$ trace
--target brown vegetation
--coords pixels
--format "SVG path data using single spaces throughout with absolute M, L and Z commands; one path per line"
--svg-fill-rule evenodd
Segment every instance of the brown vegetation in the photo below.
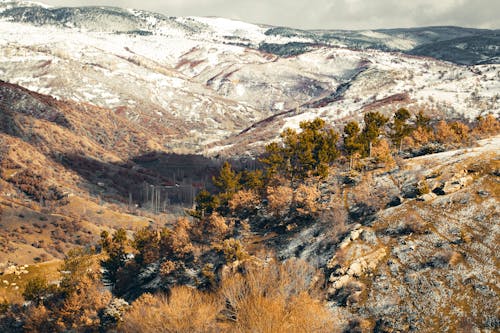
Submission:
M 177 287 L 172 289 L 169 297 L 145 294 L 135 302 L 125 316 L 121 329 L 125 332 L 259 332 L 267 333 L 283 332 L 336 332 L 336 324 L 333 315 L 318 301 L 311 296 L 311 292 L 314 287 L 314 271 L 304 262 L 294 260 L 281 264 L 257 264 L 247 262 L 242 273 L 231 273 L 224 277 L 220 288 L 212 293 L 201 292 L 187 287 Z
M 126 313 L 123 323 L 120 328 L 121 331 L 129 333 L 175 332 L 180 333 L 203 332 L 218 332 L 217 326 L 217 317 L 223 306 L 222 301 L 213 295 L 207 294 L 188 287 L 176 287 L 172 289 L 168 298 L 163 295 L 157 295 L 145 294 L 135 301 L 130 310 Z
M 267 192 L 268 208 L 270 212 L 276 216 L 281 216 L 288 212 L 293 201 L 293 189 L 290 187 L 281 185 L 283 186 L 269 187 L 267 188 Z

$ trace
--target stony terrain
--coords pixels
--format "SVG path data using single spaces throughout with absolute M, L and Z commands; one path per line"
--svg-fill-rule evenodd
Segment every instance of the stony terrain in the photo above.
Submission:
M 380 171 L 365 176 L 361 183 L 368 181 L 372 206 L 363 206 L 364 218 L 354 218 L 346 227 L 346 233 L 337 242 L 332 236 L 331 225 L 318 223 L 301 229 L 286 237 L 276 236 L 265 241 L 281 249 L 278 253 L 281 258 L 300 257 L 320 267 L 326 267 L 329 273 L 327 297 L 333 310 L 348 317 L 353 315 L 360 320 L 367 320 L 377 332 L 407 331 L 420 332 L 446 331 L 475 332 L 492 332 L 498 330 L 500 323 L 499 304 L 498 245 L 500 234 L 498 199 L 500 194 L 498 149 L 500 137 L 481 142 L 476 148 L 458 150 L 406 160 L 397 168 L 388 172 Z M 359 208 L 355 204 L 362 190 L 359 186 L 343 188 L 351 218 L 359 215 Z M 433 190 L 430 194 L 418 195 L 411 190 L 423 178 Z

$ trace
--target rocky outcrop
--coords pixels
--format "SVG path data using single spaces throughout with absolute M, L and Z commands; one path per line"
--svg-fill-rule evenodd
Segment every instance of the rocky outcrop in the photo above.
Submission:
M 328 268 L 334 269 L 329 279 L 331 288 L 328 290 L 328 294 L 333 295 L 339 290 L 347 285 L 347 284 L 355 282 L 357 279 L 374 271 L 379 263 L 387 254 L 387 250 L 384 246 L 366 255 L 355 259 L 354 261 L 347 265 L 340 263 L 339 258 L 335 256 L 328 264 Z
M 441 184 L 441 185 L 434 188 L 433 192 L 439 195 L 447 195 L 456 192 L 465 187 L 473 182 L 473 177 L 470 175 L 463 175 L 465 176 L 455 177 L 442 183 Z
M 436 198 L 437 196 L 436 194 L 431 192 L 432 193 L 427 193 L 422 195 L 417 198 L 418 201 L 430 201 Z

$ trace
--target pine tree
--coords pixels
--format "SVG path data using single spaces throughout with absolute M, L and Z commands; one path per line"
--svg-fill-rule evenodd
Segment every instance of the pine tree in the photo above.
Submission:
M 195 199 L 196 205 L 195 209 L 188 212 L 191 216 L 198 218 L 202 218 L 208 216 L 220 206 L 220 201 L 219 197 L 211 194 L 205 189 L 202 189 L 197 195 Z
M 240 182 L 246 189 L 254 190 L 258 192 L 262 191 L 264 187 L 264 175 L 262 170 L 257 169 L 257 170 L 252 171 L 244 170 L 241 177 Z
M 108 255 L 108 259 L 104 260 L 102 263 L 103 267 L 108 271 L 106 273 L 108 278 L 112 283 L 116 282 L 117 271 L 125 265 L 127 258 L 127 254 L 125 248 L 127 244 L 127 237 L 126 232 L 123 228 L 119 228 L 113 235 L 110 240 L 109 234 L 105 233 L 101 233 L 101 245 Z
M 241 187 L 240 181 L 241 177 L 241 174 L 235 172 L 232 168 L 229 162 L 226 161 L 223 165 L 218 176 L 212 178 L 213 184 L 218 188 L 219 192 L 218 197 L 220 200 L 221 207 L 224 208 L 227 206 L 228 202 L 232 197 Z
M 410 135 L 413 130 L 413 128 L 408 121 L 411 116 L 410 112 L 404 108 L 399 108 L 395 113 L 393 122 L 390 126 L 391 130 L 390 137 L 394 146 L 398 147 L 401 152 L 402 148 L 403 139 L 409 135 Z
M 381 133 L 382 127 L 388 122 L 388 118 L 384 116 L 378 112 L 369 112 L 364 115 L 364 120 L 365 124 L 362 132 L 360 136 L 360 140 L 364 147 L 363 156 L 370 156 L 370 148 L 372 144 L 376 142 Z
M 339 153 L 337 149 L 338 134 L 332 129 L 326 128 L 326 124 L 324 120 L 318 118 L 312 121 L 300 122 L 301 133 L 291 129 L 287 129 L 281 133 L 282 144 L 274 143 L 269 144 L 266 148 L 266 156 L 260 161 L 267 165 L 267 174 L 274 175 L 279 173 L 288 178 L 294 186 L 296 180 L 301 180 L 309 176 L 316 176 L 324 178 L 328 175 L 328 169 L 330 164 L 338 157 Z
M 360 141 L 360 129 L 359 125 L 356 121 L 348 122 L 344 128 L 344 148 L 348 156 L 352 159 L 357 152 L 360 156 L 363 151 L 363 145 Z

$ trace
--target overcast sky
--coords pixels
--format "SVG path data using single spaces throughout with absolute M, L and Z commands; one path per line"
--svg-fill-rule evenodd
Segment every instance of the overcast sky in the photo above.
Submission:
M 58 6 L 104 5 L 150 10 L 173 16 L 216 16 L 237 19 L 249 22 L 308 29 L 364 29 L 448 25 L 482 28 L 500 28 L 500 0 L 104 0 L 100 1 L 90 0 L 38 0 L 43 3 Z

